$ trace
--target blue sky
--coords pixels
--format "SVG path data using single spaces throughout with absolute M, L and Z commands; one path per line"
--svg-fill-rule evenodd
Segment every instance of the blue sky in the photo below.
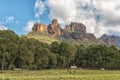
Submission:
M 118 0 L 0 0 L 0 30 L 9 29 L 14 31 L 19 35 L 28 33 L 32 28 L 34 23 L 37 22 L 43 23 L 47 25 L 48 24 L 50 23 L 53 18 L 56 18 L 63 29 L 66 23 L 67 25 L 74 21 L 74 22 L 78 22 L 82 23 L 86 25 L 87 32 L 92 33 L 93 33 L 97 36 L 95 37 L 99 37 L 104 34 L 109 34 L 120 35 L 120 1 Z
M 0 0 L 0 19 L 1 25 L 3 25 L 9 29 L 15 31 L 16 33 L 20 35 L 28 32 L 25 30 L 24 29 L 25 26 L 27 26 L 27 22 L 30 21 L 32 21 L 37 22 L 38 20 L 44 23 L 48 24 L 49 20 L 48 18 L 42 19 L 43 16 L 44 18 L 44 15 L 41 16 L 41 18 L 36 18 L 35 15 L 34 7 L 35 5 L 36 0 Z

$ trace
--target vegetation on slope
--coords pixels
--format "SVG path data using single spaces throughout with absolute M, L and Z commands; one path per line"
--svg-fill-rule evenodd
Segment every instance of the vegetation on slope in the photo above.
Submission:
M 109 69 L 120 69 L 120 50 L 113 46 L 100 45 L 94 44 L 86 46 L 85 46 L 81 44 L 72 44 L 68 42 L 64 41 L 60 42 L 55 41 L 50 44 L 46 43 L 44 43 L 36 39 L 30 38 L 24 37 L 26 36 L 20 37 L 19 37 L 12 31 L 6 30 L 4 31 L 0 31 L 0 69 L 4 70 L 8 70 L 16 68 L 26 69 L 33 70 L 47 69 L 58 68 L 68 68 L 72 65 L 76 65 L 78 67 L 89 69 L 98 69 L 102 68 Z
M 50 44 L 55 41 L 59 42 L 60 41 L 56 38 L 51 37 L 47 35 L 31 35 L 27 34 L 29 35 L 24 35 L 25 37 L 30 38 L 36 39 L 44 43 L 46 43 Z

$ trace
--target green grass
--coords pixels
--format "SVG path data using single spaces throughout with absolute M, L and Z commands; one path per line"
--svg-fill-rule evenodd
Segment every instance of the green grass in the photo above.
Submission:
M 67 39 L 62 37 L 56 38 L 57 37 L 52 37 L 48 34 L 43 34 L 37 33 L 39 34 L 35 33 L 30 33 L 32 34 L 21 35 L 26 37 L 29 38 L 33 38 L 38 40 L 44 43 L 46 43 L 50 44 L 55 41 L 57 41 L 59 43 L 63 41 L 65 41 L 72 44 L 81 44 L 85 45 L 96 44 L 101 44 L 97 42 L 87 42 L 79 40 L 71 39 L 73 38 Z
M 74 70 L 60 69 L 58 70 L 47 70 L 31 71 L 0 71 L 0 80 L 120 80 L 120 71 L 113 71 L 111 70 L 112 71 L 108 70 L 110 71 L 106 70 L 105 71 L 97 70 L 82 70 L 78 69 Z
M 60 41 L 56 38 L 50 37 L 51 36 L 39 35 L 23 35 L 29 38 L 33 38 L 38 40 L 42 42 L 50 44 L 55 41 Z

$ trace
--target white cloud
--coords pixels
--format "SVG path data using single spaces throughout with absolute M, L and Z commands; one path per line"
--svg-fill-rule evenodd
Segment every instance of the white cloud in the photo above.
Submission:
M 7 17 L 3 17 L 0 21 L 0 24 L 6 24 L 11 23 L 9 24 L 14 23 L 19 24 L 19 21 L 16 20 L 14 16 L 5 16 Z
M 0 19 L 0 30 L 7 30 L 8 29 L 5 25 L 14 23 L 19 24 L 19 21 L 15 20 L 15 17 L 13 16 L 5 16 L 7 17 L 2 17 L 4 18 Z
M 8 16 L 10 17 L 5 17 L 5 23 L 13 23 L 13 22 L 15 18 L 12 16 Z
M 27 25 L 22 29 L 28 32 L 32 31 L 32 28 L 35 22 L 36 21 L 29 21 L 28 20 Z
M 85 24 L 87 28 L 87 32 L 93 33 L 98 37 L 105 33 L 110 34 L 111 34 L 112 31 L 120 33 L 120 4 L 119 0 L 47 0 L 43 2 L 41 1 L 43 0 L 37 0 L 35 5 L 36 5 L 35 9 L 37 9 L 36 17 L 40 17 L 46 11 L 45 6 L 47 6 L 51 9 L 50 10 L 49 14 L 48 14 L 51 19 L 55 18 L 58 19 L 59 23 L 62 24 L 67 24 L 73 21 L 75 21 L 80 22 Z
M 7 30 L 8 29 L 5 25 L 5 24 L 12 23 L 13 23 L 13 22 L 15 18 L 12 16 L 8 16 L 10 17 L 5 17 L 1 20 L 0 21 L 0 30 Z
M 44 2 L 41 0 L 36 0 L 35 7 L 34 6 L 35 16 L 37 18 L 39 18 L 42 13 L 43 15 L 46 5 L 45 7 L 46 2 Z
M 19 21 L 15 21 L 16 24 L 19 24 Z
M 0 25 L 0 30 L 7 30 L 8 28 L 1 24 Z

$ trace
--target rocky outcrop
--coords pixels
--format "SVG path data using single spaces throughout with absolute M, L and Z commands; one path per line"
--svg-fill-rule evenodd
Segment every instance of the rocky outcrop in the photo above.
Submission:
M 94 34 L 88 33 L 75 32 L 74 32 L 71 34 L 73 39 L 80 40 L 87 42 L 92 42 L 96 40 L 96 36 L 95 38 Z
M 75 22 L 73 22 L 69 25 L 66 25 L 64 29 L 65 31 L 72 32 L 77 32 L 86 33 L 86 26 L 84 24 Z
M 96 41 L 96 38 L 94 34 L 90 33 L 86 33 L 84 40 L 87 42 L 92 42 Z
M 50 23 L 47 27 L 45 24 L 39 23 L 35 23 L 32 29 L 32 32 L 28 33 L 31 34 L 36 34 L 36 33 L 40 35 L 42 34 L 43 36 L 43 34 L 48 36 L 48 35 L 52 37 L 61 37 L 67 39 L 73 39 L 77 41 L 93 42 L 96 42 L 100 44 L 106 44 L 110 46 L 113 45 L 119 48 L 120 48 L 120 36 L 108 35 L 104 34 L 103 36 L 100 37 L 102 38 L 96 39 L 97 38 L 93 35 L 95 34 L 90 33 L 87 33 L 86 30 L 86 26 L 84 24 L 76 22 L 72 22 L 71 24 L 67 25 L 66 25 L 64 29 L 61 28 L 57 20 L 58 19 L 53 19 L 51 23 L 51 25 Z
M 84 24 L 75 22 L 73 22 L 68 26 L 70 26 L 70 30 L 73 32 L 77 32 L 86 33 L 86 26 Z
M 67 25 L 66 25 L 64 29 L 61 29 L 61 28 L 57 20 L 58 19 L 53 19 L 51 23 L 52 24 L 50 24 L 47 26 L 41 23 L 35 23 L 32 29 L 33 32 L 37 32 L 41 33 L 46 32 L 47 33 L 52 37 L 62 37 L 67 39 L 71 39 L 72 37 L 72 39 L 84 41 L 89 42 L 95 41 L 96 39 L 94 35 L 95 34 L 87 33 L 86 32 L 86 26 L 84 24 L 76 22 L 72 22 L 71 24 Z
M 55 19 L 53 19 L 51 24 L 49 24 L 47 28 L 48 32 L 50 35 L 50 36 L 54 37 L 58 37 L 61 36 L 62 32 L 62 30 L 57 20 Z
M 47 32 L 47 26 L 41 23 L 35 23 L 32 29 L 33 32 L 38 32 L 42 33 L 43 32 Z
M 119 48 L 120 48 L 120 36 L 110 35 L 103 34 L 105 35 L 101 36 L 100 40 L 101 40 L 107 44 L 107 45 L 112 46 L 113 45 Z
M 72 38 L 76 40 L 81 40 L 87 42 L 91 42 L 96 40 L 95 36 L 93 35 L 95 34 L 87 33 L 86 32 L 86 26 L 84 24 L 75 22 L 73 22 L 69 25 L 66 25 L 64 30 L 63 35 L 65 38 Z

